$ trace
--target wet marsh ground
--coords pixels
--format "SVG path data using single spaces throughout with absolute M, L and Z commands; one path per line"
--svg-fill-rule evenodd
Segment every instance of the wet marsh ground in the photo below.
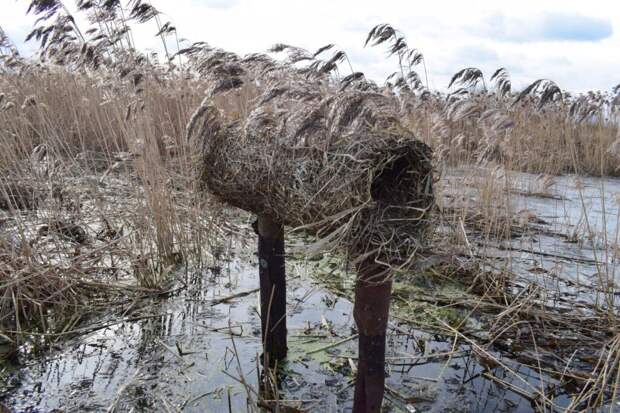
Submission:
M 568 176 L 542 182 L 540 176 L 502 171 L 472 168 L 451 170 L 439 181 L 440 195 L 436 237 L 443 241 L 421 253 L 418 271 L 396 275 L 388 337 L 386 411 L 487 412 L 578 411 L 597 397 L 600 411 L 620 409 L 614 397 L 617 390 L 617 325 L 608 319 L 618 315 L 618 201 L 620 180 Z M 140 260 L 111 251 L 110 243 L 96 240 L 106 226 L 100 218 L 101 205 L 107 205 L 107 216 L 122 222 L 122 211 L 140 214 L 140 202 L 131 198 L 134 184 L 112 174 L 102 186 L 100 177 L 73 180 L 65 199 L 79 198 L 81 220 L 74 220 L 93 241 L 88 248 L 40 229 L 49 220 L 44 208 L 4 217 L 3 232 L 10 235 L 10 228 L 28 228 L 27 237 L 47 246 L 46 252 L 70 257 L 76 251 L 110 249 L 99 261 L 102 280 L 127 293 L 116 293 L 115 299 L 55 329 L 51 323 L 43 336 L 35 334 L 20 344 L 17 355 L 2 365 L 2 401 L 14 411 L 233 411 L 256 411 L 259 375 L 257 368 L 261 351 L 257 261 L 249 217 L 230 211 L 229 224 L 219 227 L 218 241 L 205 250 L 203 263 L 173 262 L 158 270 L 170 282 L 157 292 L 136 288 L 135 267 Z M 354 278 L 341 257 L 329 254 L 309 259 L 298 253 L 287 257 L 289 357 L 280 370 L 279 403 L 293 411 L 350 411 L 357 346 L 351 299 Z M 114 241 L 118 247 L 133 235 L 128 229 Z M 126 205 L 114 199 L 125 192 Z M 299 245 L 301 239 L 294 237 L 288 241 Z

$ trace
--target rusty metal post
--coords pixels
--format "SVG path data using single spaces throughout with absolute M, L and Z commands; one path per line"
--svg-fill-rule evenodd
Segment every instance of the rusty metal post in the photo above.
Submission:
M 386 335 L 392 284 L 392 280 L 386 278 L 387 271 L 385 266 L 375 263 L 373 258 L 365 261 L 358 266 L 358 275 L 355 292 L 354 315 L 359 333 L 359 360 L 355 388 L 353 413 L 379 413 L 383 399 L 385 376 L 385 357 Z
M 265 367 L 272 366 L 278 361 L 286 357 L 287 349 L 286 302 L 285 264 L 283 227 L 281 223 L 274 222 L 270 217 L 258 216 L 254 228 L 258 235 L 258 250 L 260 283 L 261 327 L 264 356 L 263 360 Z

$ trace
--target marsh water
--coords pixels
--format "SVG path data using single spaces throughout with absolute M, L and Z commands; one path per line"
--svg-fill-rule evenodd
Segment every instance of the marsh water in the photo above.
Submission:
M 94 320 L 91 332 L 56 341 L 49 351 L 35 355 L 25 346 L 19 365 L 10 368 L 4 392 L 4 403 L 15 412 L 161 411 L 172 412 L 237 412 L 254 411 L 247 400 L 255 399 L 260 373 L 257 369 L 261 350 L 257 259 L 250 241 L 253 236 L 248 227 L 244 242 L 230 241 L 219 259 L 200 271 L 182 267 L 176 271 L 185 288 L 173 288 L 167 294 L 133 302 L 126 313 Z M 551 290 L 579 296 L 579 300 L 590 303 L 601 299 L 601 264 L 616 277 L 617 257 L 609 251 L 617 251 L 620 180 L 576 177 L 558 178 L 544 197 L 530 189 L 535 177 L 525 174 L 513 174 L 514 187 L 523 189 L 512 194 L 515 211 L 527 217 L 540 232 L 492 244 L 478 240 L 486 255 L 496 258 L 519 274 L 519 283 L 541 283 Z M 558 382 L 516 360 L 514 356 L 492 348 L 488 349 L 502 364 L 502 368 L 489 368 L 470 346 L 394 317 L 389 325 L 386 370 L 386 410 L 396 412 L 533 412 L 532 390 Z M 353 375 L 357 351 L 351 301 L 325 280 L 335 276 L 342 289 L 350 288 L 350 277 L 334 270 L 342 265 L 327 256 L 313 261 L 291 256 L 287 263 L 289 357 L 280 370 L 280 398 L 283 404 L 299 407 L 302 411 L 341 412 L 352 411 Z M 559 407 L 570 404 L 569 396 L 557 393 L 553 402 Z M 458 171 L 444 179 L 448 188 L 459 175 Z M 487 379 L 491 369 L 496 380 Z M 609 411 L 620 407 L 606 406 Z
M 258 267 L 248 258 L 242 260 L 235 258 L 224 264 L 221 271 L 190 275 L 192 286 L 181 294 L 146 305 L 136 321 L 126 321 L 74 339 L 15 373 L 17 388 L 10 400 L 11 407 L 17 411 L 104 411 L 116 404 L 118 411 L 214 411 L 227 411 L 230 403 L 233 412 L 246 411 L 246 390 L 238 381 L 241 377 L 256 389 L 258 378 L 256 370 L 261 344 L 256 292 L 215 305 L 213 300 L 256 289 Z M 282 389 L 283 400 L 301 400 L 306 411 L 350 411 L 352 396 L 350 360 L 356 358 L 356 339 L 326 350 L 308 354 L 329 344 L 354 335 L 351 302 L 333 295 L 304 275 L 289 271 L 289 359 L 284 367 Z M 476 377 L 482 369 L 466 349 L 452 355 L 452 344 L 411 328 L 390 330 L 387 385 L 400 395 L 387 397 L 398 411 L 530 411 L 529 403 Z M 425 349 L 418 348 L 423 340 Z

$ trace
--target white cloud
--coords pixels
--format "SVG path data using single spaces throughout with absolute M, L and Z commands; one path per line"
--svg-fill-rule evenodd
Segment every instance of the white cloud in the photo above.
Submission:
M 31 31 L 35 19 L 34 17 L 25 15 L 28 6 L 27 2 L 20 2 L 9 0 L 0 0 L 1 5 L 0 26 L 10 36 L 11 40 L 19 46 L 19 49 L 23 54 L 30 55 L 36 50 L 36 45 L 32 44 L 23 44 L 27 34 Z
M 226 9 L 231 8 L 238 4 L 238 0 L 193 0 L 192 3 L 195 7 L 201 7 L 201 6 L 209 8 L 220 9 Z
M 521 42 L 538 41 L 566 41 L 587 42 L 603 40 L 613 35 L 613 28 L 611 22 L 608 18 L 586 16 L 576 13 L 554 12 L 541 13 L 523 17 L 514 17 L 501 14 L 495 14 L 483 20 L 479 26 L 478 30 L 481 35 L 500 40 Z
M 150 0 L 164 15 L 164 21 L 171 20 L 178 30 L 179 37 L 203 42 L 242 54 L 265 50 L 275 43 L 284 42 L 313 50 L 328 43 L 335 43 L 349 54 L 355 70 L 359 70 L 378 81 L 398 68 L 394 59 L 385 60 L 385 48 L 363 48 L 366 33 L 377 23 L 390 23 L 405 34 L 410 45 L 425 53 L 431 87 L 445 89 L 452 74 L 464 67 L 479 66 L 488 77 L 498 67 L 507 67 L 517 87 L 542 77 L 551 78 L 567 89 L 580 91 L 588 89 L 608 89 L 620 82 L 620 75 L 617 70 L 620 64 L 620 2 L 609 0 L 592 0 L 586 3 L 580 0 L 509 0 L 505 1 L 481 0 L 474 2 L 439 0 L 428 2 L 416 2 L 409 0 L 312 0 Z M 10 34 L 25 35 L 33 20 L 22 16 L 26 1 L 0 0 L 3 7 L 0 23 Z M 134 36 L 139 47 L 161 50 L 160 41 L 154 37 L 156 23 L 152 22 L 135 29 Z

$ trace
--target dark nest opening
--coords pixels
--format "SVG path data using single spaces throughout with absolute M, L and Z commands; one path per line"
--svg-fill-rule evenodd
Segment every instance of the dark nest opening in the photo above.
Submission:
M 371 186 L 371 196 L 374 201 L 383 206 L 394 205 L 407 205 L 418 200 L 420 194 L 413 190 L 418 186 L 420 179 L 419 169 L 420 167 L 420 154 L 408 147 L 400 150 L 391 152 L 391 156 L 388 157 L 389 161 L 384 164 L 374 175 Z

